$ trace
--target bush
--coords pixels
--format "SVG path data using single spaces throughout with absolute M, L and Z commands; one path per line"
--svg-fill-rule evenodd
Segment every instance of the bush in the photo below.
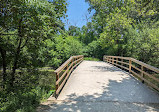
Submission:
M 100 59 L 96 58 L 88 57 L 84 57 L 84 60 L 93 61 L 100 61 Z
M 88 44 L 85 48 L 83 52 L 85 52 L 83 54 L 88 57 L 90 57 L 97 58 L 102 60 L 103 56 L 104 55 L 105 55 L 104 49 L 101 48 L 103 47 L 101 47 L 99 42 L 97 41 L 92 41 L 92 42 Z
M 0 101 L 1 99 L 0 108 L 1 106 L 0 111 L 5 112 L 34 112 L 36 108 L 40 102 L 46 100 L 55 90 L 55 77 L 54 70 L 48 70 L 50 71 L 44 70 L 42 70 L 40 71 L 36 69 L 32 69 L 28 70 L 24 70 L 18 71 L 16 74 L 16 78 L 15 87 L 11 92 L 9 88 L 0 92 Z M 20 71 L 20 75 L 19 73 Z
M 68 36 L 66 37 L 62 35 L 57 35 L 53 40 L 49 39 L 46 40 L 45 43 L 44 47 L 41 49 L 41 56 L 40 60 L 42 60 L 46 67 L 47 66 L 51 66 L 56 69 L 57 68 L 71 56 L 75 55 L 79 55 L 82 54 L 82 48 L 83 50 L 82 46 L 81 42 L 80 42 L 76 39 L 74 38 L 76 37 Z

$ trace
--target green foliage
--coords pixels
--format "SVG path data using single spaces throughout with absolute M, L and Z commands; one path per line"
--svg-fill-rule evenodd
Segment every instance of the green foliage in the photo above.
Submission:
M 136 0 L 138 1 L 130 0 L 125 1 L 115 0 L 116 1 L 101 0 L 95 1 L 97 0 L 86 0 L 90 5 L 90 11 L 94 9 L 95 13 L 92 18 L 93 25 L 100 38 L 96 41 L 99 41 L 102 48 L 105 49 L 104 52 L 107 55 L 111 55 L 128 56 L 133 57 L 142 61 L 149 64 L 159 67 L 158 64 L 159 55 L 158 54 L 158 45 L 159 41 L 158 34 L 158 19 L 157 15 L 159 14 L 158 9 L 156 3 L 158 3 L 158 1 L 156 0 L 152 1 Z M 95 46 L 97 45 L 93 45 L 91 46 Z
M 84 60 L 93 61 L 100 61 L 100 59 L 96 58 L 88 57 L 84 57 Z
M 43 47 L 43 44 L 46 39 L 52 38 L 52 36 L 59 32 L 63 29 L 63 24 L 61 20 L 60 19 L 61 17 L 65 17 L 66 9 L 66 1 L 64 0 L 50 2 L 46 0 L 11 0 L 13 1 L 7 0 L 5 3 L 5 0 L 1 0 L 3 4 L 0 10 L 0 21 L 1 19 L 0 26 L 0 47 L 1 59 L 3 67 L 3 79 L 5 83 L 6 77 L 6 69 L 9 68 L 12 72 L 8 75 L 11 75 L 10 82 L 10 86 L 14 86 L 15 76 L 16 69 L 21 68 L 36 67 L 43 66 L 42 60 L 39 59 L 39 56 L 40 48 Z
M 16 77 L 18 77 L 16 81 L 16 87 L 15 87 L 13 92 L 9 91 L 0 91 L 0 98 L 1 102 L 0 107 L 1 105 L 0 111 L 5 112 L 33 112 L 37 109 L 36 108 L 40 102 L 45 100 L 46 99 L 54 92 L 55 88 L 55 73 L 54 75 L 53 70 L 51 71 L 43 70 L 39 71 L 34 69 L 30 70 L 30 69 L 28 70 L 22 70 L 16 73 Z
M 68 30 L 68 35 L 73 36 L 80 36 L 81 34 L 80 28 L 79 28 L 75 26 L 73 26 L 71 25 Z
M 96 31 L 94 27 L 94 24 L 90 22 L 88 22 L 86 26 L 84 25 L 81 30 L 82 34 L 80 37 L 80 41 L 81 41 L 85 44 L 87 45 L 88 44 L 95 40 L 97 40 L 97 35 Z
M 70 58 L 68 57 L 76 55 L 81 55 L 82 53 L 82 43 L 80 42 L 76 39 L 74 37 L 68 36 L 65 40 L 66 44 L 65 48 L 66 46 L 65 50 L 66 48 L 66 54 L 67 54 L 66 58 Z
M 99 42 L 99 41 L 93 41 L 86 46 L 85 47 L 83 50 L 85 51 L 83 51 L 85 56 L 87 57 L 91 57 L 101 59 L 102 60 L 104 53 L 105 55 L 104 48 L 103 50 Z
M 159 50 L 158 52 L 159 44 L 159 32 L 158 23 L 152 24 L 150 28 L 149 24 L 139 24 L 144 28 L 138 32 L 138 36 L 140 36 L 133 41 L 135 41 L 135 45 L 137 48 L 137 49 L 133 51 L 136 51 L 136 54 L 134 55 L 138 56 L 138 59 L 147 63 L 151 65 L 153 65 L 157 67 L 159 67 L 159 59 L 158 61 L 159 57 Z
M 46 99 L 54 91 L 55 87 L 55 75 L 46 71 L 41 72 L 36 68 L 51 64 L 43 56 L 47 55 L 46 49 L 50 54 L 49 56 L 56 53 L 51 51 L 51 46 L 57 52 L 53 61 L 56 60 L 59 48 L 54 38 L 54 35 L 58 34 L 63 31 L 64 25 L 61 20 L 63 16 L 65 19 L 66 7 L 67 5 L 65 0 L 52 0 L 54 1 L 42 0 L 0 0 L 1 7 L 0 8 L 0 58 L 1 68 L 3 68 L 2 73 L 2 77 L 0 77 L 0 87 L 1 85 L 0 93 L 2 102 L 0 105 L 0 111 L 21 111 L 30 112 L 34 110 L 37 105 L 41 100 Z M 56 62 L 51 66 L 55 66 Z M 60 64 L 62 61 L 60 58 Z M 45 48 L 50 48 L 49 50 Z
M 41 56 L 40 57 L 40 61 L 41 59 L 43 63 L 45 63 L 44 67 L 45 66 L 51 66 L 55 68 L 59 67 L 59 66 L 71 56 L 75 55 L 79 55 L 82 54 L 82 46 L 81 42 L 80 42 L 75 38 L 71 36 L 64 37 L 66 36 L 62 35 L 57 35 L 52 39 L 48 39 L 44 41 L 44 46 L 46 47 L 42 47 L 40 51 Z

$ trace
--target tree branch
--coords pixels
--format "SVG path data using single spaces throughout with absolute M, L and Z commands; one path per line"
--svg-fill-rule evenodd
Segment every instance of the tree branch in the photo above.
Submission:
M 22 45 L 20 49 L 23 49 L 27 43 L 29 39 L 29 38 L 28 36 L 23 46 Z

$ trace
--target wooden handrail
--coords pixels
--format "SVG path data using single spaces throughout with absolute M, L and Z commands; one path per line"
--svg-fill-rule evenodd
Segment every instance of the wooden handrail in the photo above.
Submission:
M 76 56 L 72 56 L 66 61 L 58 68 L 53 72 L 56 74 L 56 88 L 55 97 L 57 98 L 58 95 L 62 89 L 70 74 L 76 66 L 80 64 L 83 60 L 84 56 L 83 55 L 80 55 Z M 63 74 L 60 74 L 61 73 Z
M 159 91 L 159 87 L 151 81 L 147 80 L 147 78 L 153 79 L 153 80 L 157 82 L 158 85 L 159 83 L 159 78 L 155 77 L 153 77 L 155 76 L 151 74 L 146 71 L 144 71 L 144 67 L 145 68 L 154 72 L 157 74 L 159 74 L 159 69 L 155 67 L 152 66 L 140 61 L 130 57 L 113 56 L 108 56 L 104 55 L 103 57 L 103 61 L 105 61 L 112 64 L 127 70 L 134 75 L 135 75 L 142 80 L 143 84 L 145 82 L 153 88 Z M 140 65 L 140 67 L 135 66 L 133 63 Z M 135 72 L 137 71 L 140 73 Z M 123 61 L 128 61 L 126 62 Z

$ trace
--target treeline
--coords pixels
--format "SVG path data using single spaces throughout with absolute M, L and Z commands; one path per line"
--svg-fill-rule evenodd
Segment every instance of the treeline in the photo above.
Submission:
M 159 67 L 159 0 L 148 0 L 150 1 L 141 0 L 85 0 L 91 7 L 87 10 L 95 12 L 91 18 L 91 22 L 89 22 L 81 28 L 74 26 L 70 26 L 68 30 L 65 29 L 65 25 L 61 20 L 66 18 L 67 4 L 66 0 L 0 0 L 0 68 L 1 66 L 0 89 L 1 111 L 33 111 L 37 104 L 43 99 L 49 96 L 54 90 L 55 75 L 53 74 L 53 70 L 47 71 L 40 71 L 39 68 L 46 67 L 51 67 L 55 69 L 65 61 L 72 55 L 83 55 L 87 57 L 97 58 L 102 60 L 103 55 L 130 56 L 154 66 Z
M 79 40 L 83 45 L 83 54 L 88 57 L 93 57 L 97 58 L 102 59 L 103 55 L 107 55 L 124 56 L 132 57 L 139 60 L 156 67 L 159 67 L 159 15 L 159 1 L 157 0 L 143 1 L 145 0 L 114 0 L 116 1 L 108 0 L 86 0 L 87 4 L 88 2 L 90 6 L 91 7 L 87 10 L 91 12 L 91 11 L 95 12 L 92 17 L 90 22 L 89 22 L 81 28 L 79 28 L 75 26 L 70 26 L 68 30 L 68 35 L 70 35 Z
M 85 56 L 93 56 L 102 59 L 103 54 L 107 55 L 126 56 L 132 57 L 154 66 L 159 67 L 159 11 L 159 1 L 157 0 L 151 0 L 147 1 L 143 0 L 114 0 L 116 1 L 108 0 L 86 0 L 86 1 L 90 6 L 89 11 L 95 11 L 95 12 L 92 18 L 92 21 L 87 23 L 87 25 L 82 27 L 79 32 L 79 28 L 74 28 L 74 30 L 71 29 L 74 27 L 70 27 L 69 31 L 74 31 L 73 33 L 69 33 L 76 37 L 78 35 L 80 41 L 86 45 L 84 52 L 87 52 Z

